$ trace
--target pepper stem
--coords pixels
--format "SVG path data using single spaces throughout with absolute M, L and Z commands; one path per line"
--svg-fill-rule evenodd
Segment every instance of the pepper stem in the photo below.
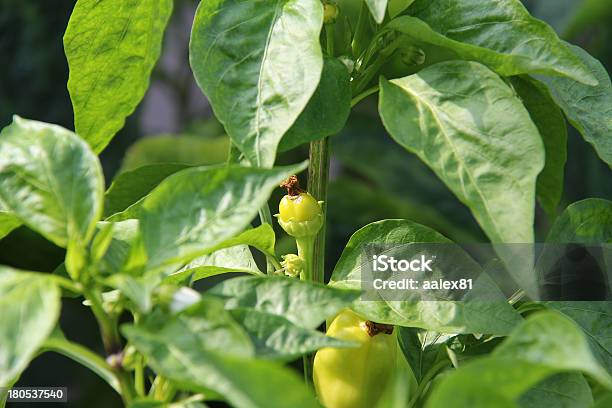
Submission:
M 315 236 L 305 236 L 307 237 L 296 238 L 296 243 L 298 252 L 298 256 L 304 261 L 304 267 L 302 272 L 300 275 L 301 280 L 309 281 L 313 281 L 313 260 L 315 240 Z

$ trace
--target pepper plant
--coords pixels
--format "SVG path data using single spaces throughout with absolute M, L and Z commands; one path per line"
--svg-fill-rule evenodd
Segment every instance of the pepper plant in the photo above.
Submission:
M 578 131 L 607 165 L 612 164 L 612 86 L 604 67 L 584 50 L 561 40 L 547 24 L 531 16 L 518 0 L 201 0 L 193 22 L 189 52 L 192 73 L 231 140 L 228 163 L 210 166 L 154 165 L 137 168 L 116 178 L 107 192 L 98 156 L 142 100 L 162 46 L 163 33 L 173 9 L 172 0 L 77 0 L 63 40 L 70 73 L 68 85 L 74 111 L 74 131 L 17 116 L 0 134 L 0 238 L 22 224 L 66 250 L 65 262 L 51 274 L 0 267 L 0 386 L 11 387 L 39 352 L 58 352 L 88 367 L 119 393 L 126 406 L 203 406 L 208 400 L 222 400 L 235 407 L 316 407 L 321 401 L 330 408 L 352 406 L 407 407 L 474 407 L 609 406 L 612 388 L 611 308 L 609 302 L 537 302 L 492 289 L 486 309 L 471 301 L 367 301 L 360 298 L 361 258 L 367 244 L 451 243 L 433 228 L 403 219 L 386 219 L 363 226 L 351 237 L 326 284 L 324 277 L 325 220 L 331 137 L 341 131 L 355 105 L 377 98 L 379 115 L 391 139 L 424 162 L 465 206 L 492 243 L 534 243 L 534 209 L 542 207 L 551 223 L 547 243 L 612 243 L 612 202 L 592 197 L 559 210 L 566 156 L 566 121 Z M 96 318 L 104 346 L 104 355 L 67 339 L 58 323 L 62 296 L 82 299 Z M 298 253 L 278 257 L 269 196 L 282 182 L 308 168 L 308 194 L 289 182 L 289 194 L 280 204 L 278 221 L 297 241 Z M 278 153 L 309 143 L 309 161 L 286 166 L 274 166 Z M 194 282 L 224 273 L 229 277 L 203 293 L 191 289 Z M 304 356 L 305 381 L 286 364 Z M 345 397 L 333 387 L 353 381 L 355 393 Z M 312 386 L 312 354 L 323 348 L 315 363 L 316 396 Z M 333 322 L 328 337 L 317 329 L 326 321 Z M 253 252 L 263 254 L 266 265 L 254 261 Z M 386 166 L 383 158 L 369 166 Z

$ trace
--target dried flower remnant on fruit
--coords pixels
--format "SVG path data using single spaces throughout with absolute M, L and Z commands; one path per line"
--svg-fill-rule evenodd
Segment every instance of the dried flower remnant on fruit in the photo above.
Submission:
M 364 324 L 367 334 L 372 337 L 380 333 L 388 334 L 389 335 L 393 333 L 393 326 L 385 324 L 377 323 L 368 320 L 364 322 Z
M 300 188 L 299 181 L 296 175 L 292 175 L 281 183 L 279 187 L 284 188 L 287 190 L 287 195 L 293 197 L 299 196 L 300 193 L 304 193 L 306 191 Z

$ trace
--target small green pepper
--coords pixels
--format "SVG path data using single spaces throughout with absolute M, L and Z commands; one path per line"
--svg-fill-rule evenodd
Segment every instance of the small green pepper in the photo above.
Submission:
M 281 227 L 290 235 L 295 238 L 298 251 L 297 256 L 291 254 L 290 263 L 287 263 L 288 258 L 283 265 L 285 272 L 293 275 L 299 273 L 301 279 L 309 280 L 312 279 L 312 268 L 314 245 L 315 239 L 323 224 L 323 212 L 321 206 L 322 202 L 318 202 L 314 197 L 300 188 L 297 177 L 294 175 L 283 182 L 280 186 L 287 189 L 287 194 L 281 200 L 279 207 L 279 212 L 276 216 Z M 301 261 L 299 265 L 294 257 L 298 257 Z
M 299 183 L 296 176 L 292 176 L 280 185 L 287 189 L 287 194 L 281 200 L 279 207 L 278 221 L 282 228 L 290 235 L 297 238 L 316 236 L 323 223 L 321 203 L 317 202 L 316 199 L 299 187 Z

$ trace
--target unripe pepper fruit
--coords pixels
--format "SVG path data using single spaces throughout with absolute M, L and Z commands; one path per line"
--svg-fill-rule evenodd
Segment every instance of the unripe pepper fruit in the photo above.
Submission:
M 340 313 L 332 322 L 326 333 L 333 337 L 357 343 L 359 346 L 355 348 L 323 348 L 316 353 L 314 361 L 313 374 L 314 385 L 318 396 L 323 405 L 328 408 L 368 408 L 375 407 L 390 383 L 394 378 L 396 367 L 397 341 L 393 331 L 393 326 L 378 324 L 362 319 L 349 309 Z
M 296 196 L 285 195 L 281 200 L 279 207 L 279 214 L 281 219 L 286 222 L 291 220 L 302 221 L 310 221 L 317 217 L 321 212 L 321 208 L 318 202 L 308 193 L 301 192 Z
M 324 222 L 323 213 L 320 202 L 299 187 L 299 183 L 297 178 L 294 174 L 286 180 L 279 186 L 287 189 L 287 195 L 283 197 L 279 205 L 279 214 L 274 215 L 278 218 L 279 225 L 291 236 L 295 238 L 298 251 L 298 256 L 302 262 L 300 266 L 300 279 L 307 280 L 312 280 L 312 266 L 314 251 L 314 244 L 316 237 Z M 285 264 L 285 268 L 291 265 Z
M 287 194 L 281 200 L 279 207 L 278 221 L 282 228 L 290 235 L 296 238 L 315 236 L 320 229 L 323 223 L 322 211 L 321 204 L 313 197 L 299 187 L 299 183 L 296 176 L 292 176 L 282 183 L 281 186 L 287 189 Z

